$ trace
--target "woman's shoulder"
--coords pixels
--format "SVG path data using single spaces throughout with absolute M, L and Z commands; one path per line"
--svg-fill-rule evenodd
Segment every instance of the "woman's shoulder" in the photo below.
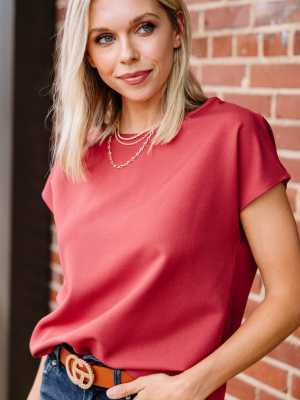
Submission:
M 255 132 L 255 133 L 259 134 L 260 131 L 270 128 L 268 123 L 262 115 L 254 111 L 235 103 L 223 100 L 216 96 L 211 97 L 201 106 L 186 115 L 183 126 L 185 131 L 190 133 L 195 140 L 198 136 L 201 141 L 203 136 L 217 142 L 221 141 L 223 144 L 225 139 L 227 144 L 230 140 L 237 142 L 239 136 L 242 135 Z
M 262 115 L 250 109 L 235 103 L 221 99 L 217 96 L 212 96 L 204 103 L 199 107 L 190 113 L 186 114 L 187 120 L 194 120 L 203 119 L 202 116 L 212 120 L 219 124 L 220 122 L 230 124 L 237 122 L 237 123 L 241 123 L 250 122 L 254 120 L 261 120 L 265 118 Z

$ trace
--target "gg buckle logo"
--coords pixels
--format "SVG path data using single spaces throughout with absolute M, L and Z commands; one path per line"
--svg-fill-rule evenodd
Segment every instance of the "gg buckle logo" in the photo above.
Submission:
M 71 354 L 67 356 L 66 361 L 66 368 L 69 378 L 73 383 L 77 385 L 83 389 L 87 389 L 91 387 L 94 381 L 94 374 L 92 369 L 89 363 L 86 361 L 80 358 L 74 354 Z M 71 359 L 75 359 L 74 360 L 72 367 L 72 372 L 71 374 L 70 367 L 70 361 Z M 84 367 L 86 368 L 88 372 L 86 372 L 78 368 L 77 367 L 77 366 Z M 83 379 L 87 378 L 88 382 L 85 383 Z M 78 379 L 77 374 L 79 374 L 79 378 Z

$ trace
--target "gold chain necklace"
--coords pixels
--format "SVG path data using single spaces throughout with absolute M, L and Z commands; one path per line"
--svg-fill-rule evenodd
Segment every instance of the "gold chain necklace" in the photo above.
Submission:
M 116 168 L 124 168 L 136 159 L 144 149 L 148 143 L 151 137 L 154 133 L 161 123 L 162 122 L 160 122 L 151 128 L 150 128 L 150 132 L 147 137 L 145 142 L 138 152 L 129 160 L 125 163 L 120 165 L 115 164 L 112 158 L 111 145 L 111 140 L 114 133 L 117 139 L 117 132 L 119 129 L 119 118 L 117 122 L 117 126 L 116 130 L 109 135 L 108 144 L 108 153 L 111 164 Z M 133 139 L 148 131 L 149 131 L 149 129 L 148 129 L 136 135 L 132 138 L 127 138 L 132 140 Z M 137 143 L 144 139 L 143 137 L 142 139 L 134 143 L 131 144 L 133 144 Z
M 123 137 L 120 132 L 120 113 L 117 120 L 116 134 L 116 138 L 121 144 L 125 145 L 128 143 L 122 143 L 121 140 L 127 141 L 131 141 L 150 131 L 152 128 L 150 128 L 143 131 L 131 137 Z M 140 140 L 129 144 L 131 145 L 139 142 L 145 138 L 145 135 L 144 137 L 140 139 Z M 153 128 L 155 128 L 159 125 L 157 123 Z
M 115 135 L 116 139 L 120 144 L 125 145 L 133 145 L 138 143 L 145 139 L 145 136 L 141 137 L 140 139 L 135 141 L 131 143 L 123 143 L 122 140 L 133 140 L 133 138 L 124 138 L 120 137 L 119 133 L 116 131 Z

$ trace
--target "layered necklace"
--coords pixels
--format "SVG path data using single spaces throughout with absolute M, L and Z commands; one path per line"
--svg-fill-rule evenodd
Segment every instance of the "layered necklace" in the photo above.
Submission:
M 109 136 L 108 143 L 108 153 L 111 164 L 116 168 L 124 168 L 136 159 L 144 149 L 147 145 L 151 137 L 155 132 L 160 125 L 161 121 L 149 129 L 147 129 L 137 134 L 132 137 L 123 137 L 120 132 L 120 123 L 121 113 L 118 114 L 116 128 Z M 145 142 L 138 152 L 129 160 L 125 163 L 120 165 L 115 164 L 112 158 L 111 145 L 111 140 L 113 135 L 115 135 L 116 139 L 120 144 L 128 146 L 128 145 L 132 145 L 136 144 L 140 142 L 146 138 Z M 136 142 L 135 139 L 139 139 Z

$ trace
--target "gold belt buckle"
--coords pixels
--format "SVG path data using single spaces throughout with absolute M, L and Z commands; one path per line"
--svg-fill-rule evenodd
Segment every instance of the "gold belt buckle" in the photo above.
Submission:
M 71 354 L 67 356 L 66 361 L 66 368 L 69 379 L 75 384 L 82 388 L 83 389 L 87 389 L 91 387 L 94 381 L 94 374 L 90 364 L 85 360 L 80 358 L 76 355 L 75 354 Z M 74 360 L 72 367 L 72 373 L 70 370 L 70 366 L 69 364 L 71 359 L 75 359 Z M 78 368 L 77 366 L 83 367 L 84 365 L 88 371 L 88 373 Z M 85 384 L 84 380 L 86 377 L 88 380 Z M 78 379 L 78 375 L 79 373 L 79 377 Z

